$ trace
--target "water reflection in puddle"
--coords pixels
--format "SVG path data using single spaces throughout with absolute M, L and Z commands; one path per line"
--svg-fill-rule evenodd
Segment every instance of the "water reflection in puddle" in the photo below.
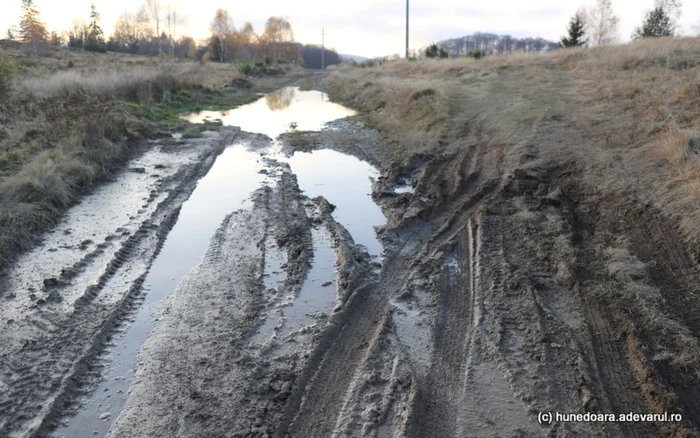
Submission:
M 280 147 L 273 147 L 269 157 L 289 164 L 298 181 L 300 188 L 310 198 L 322 196 L 337 207 L 333 215 L 336 220 L 347 228 L 357 243 L 364 245 L 373 256 L 380 256 L 382 251 L 373 227 L 381 225 L 386 221 L 380 209 L 371 199 L 371 178 L 376 179 L 380 174 L 373 166 L 352 156 L 332 150 L 322 149 L 311 152 L 296 152 L 290 158 L 280 152 Z M 286 87 L 267 95 L 255 102 L 230 111 L 218 112 L 207 111 L 187 116 L 187 120 L 194 122 L 218 118 L 226 125 L 238 126 L 245 131 L 265 134 L 274 139 L 280 135 L 293 129 L 301 131 L 320 131 L 326 122 L 354 115 L 355 111 L 329 101 L 323 92 L 315 91 L 301 91 L 296 87 Z
M 134 371 L 138 365 L 138 352 L 154 327 L 153 316 L 156 312 L 158 304 L 173 291 L 183 276 L 199 263 L 206 250 L 210 237 L 220 225 L 226 215 L 243 207 L 253 191 L 262 185 L 264 176 L 257 172 L 262 166 L 258 163 L 259 155 L 249 151 L 241 144 L 227 148 L 219 157 L 205 177 L 199 181 L 195 190 L 182 207 L 176 223 L 168 236 L 160 253 L 154 261 L 144 283 L 147 293 L 141 306 L 126 329 L 116 334 L 106 350 L 102 361 L 106 368 L 103 379 L 74 417 L 70 418 L 54 432 L 54 436 L 64 437 L 105 436 L 124 405 L 127 397 L 127 390 L 133 379 Z
M 332 150 L 322 149 L 311 152 L 297 152 L 288 159 L 292 172 L 296 174 L 300 188 L 310 198 L 322 196 L 337 207 L 332 216 L 349 231 L 356 243 L 364 245 L 372 256 L 380 256 L 383 248 L 377 239 L 374 227 L 382 225 L 386 220 L 379 206 L 371 200 L 372 180 L 379 176 L 379 172 L 373 166 L 354 157 Z
M 232 146 L 221 154 L 210 171 L 198 184 L 190 199 L 184 203 L 176 224 L 168 236 L 162 250 L 154 262 L 145 282 L 148 291 L 143 304 L 133 317 L 129 326 L 116 336 L 104 356 L 109 358 L 103 380 L 85 402 L 77 414 L 56 430 L 54 437 L 105 436 L 125 403 L 127 389 L 132 381 L 140 348 L 155 326 L 154 316 L 159 303 L 173 291 L 183 276 L 198 264 L 205 252 L 211 236 L 226 215 L 242 207 L 242 203 L 269 178 L 257 173 L 265 167 L 271 179 L 279 172 L 269 160 L 261 160 L 261 156 L 289 164 L 298 181 L 300 188 L 308 197 L 323 196 L 337 207 L 333 217 L 348 229 L 356 241 L 366 247 L 372 255 L 381 256 L 382 248 L 376 238 L 374 227 L 383 224 L 385 220 L 379 208 L 371 199 L 371 179 L 379 175 L 372 166 L 354 157 L 330 150 L 319 150 L 308 153 L 297 152 L 290 157 L 283 154 L 276 142 L 270 149 L 253 152 L 240 145 Z M 240 126 L 244 131 L 264 134 L 272 138 L 290 130 L 319 131 L 326 122 L 356 114 L 352 110 L 330 102 L 323 93 L 287 87 L 265 96 L 253 103 L 226 112 L 203 112 L 184 117 L 191 122 L 201 122 L 207 119 L 221 119 L 224 125 Z M 336 258 L 329 232 L 325 228 L 312 230 L 314 249 L 313 264 L 298 296 L 286 295 L 258 332 L 258 340 L 263 342 L 275 333 L 284 336 L 310 325 L 332 312 L 336 300 L 335 269 Z M 285 278 L 283 266 L 286 261 L 284 251 L 270 244 L 266 255 L 265 288 L 278 289 Z
M 286 87 L 269 94 L 255 102 L 229 111 L 205 111 L 185 116 L 186 120 L 195 123 L 200 123 L 207 119 L 221 119 L 224 125 L 241 127 L 244 131 L 264 134 L 273 139 L 293 128 L 302 131 L 318 131 L 322 129 L 324 124 L 330 121 L 354 115 L 355 111 L 334 103 L 329 102 L 325 94 L 317 91 L 301 91 L 296 87 Z
M 293 153 L 291 157 L 283 153 L 276 140 L 265 156 L 279 162 L 287 163 L 296 176 L 300 188 L 308 198 L 322 196 L 335 206 L 333 217 L 349 231 L 356 243 L 363 245 L 373 257 L 380 258 L 383 249 L 376 236 L 375 227 L 384 224 L 385 218 L 379 207 L 371 199 L 372 181 L 379 176 L 378 170 L 371 165 L 353 156 L 327 149 Z M 245 131 L 265 134 L 273 139 L 290 130 L 307 131 L 320 131 L 327 121 L 355 115 L 354 111 L 329 101 L 324 93 L 316 91 L 302 91 L 294 87 L 287 87 L 271 93 L 251 104 L 227 112 L 203 112 L 186 117 L 190 122 L 200 122 L 206 119 L 221 119 L 225 125 L 238 126 Z M 314 244 L 314 258 L 312 267 L 298 296 L 282 297 L 281 308 L 275 309 L 259 328 L 251 341 L 262 344 L 314 323 L 314 315 L 331 313 L 336 301 L 335 272 L 334 266 L 336 258 L 327 231 L 313 230 Z M 284 272 L 279 271 L 283 261 L 279 249 L 273 248 L 266 257 L 265 284 L 267 289 L 278 289 L 285 279 Z

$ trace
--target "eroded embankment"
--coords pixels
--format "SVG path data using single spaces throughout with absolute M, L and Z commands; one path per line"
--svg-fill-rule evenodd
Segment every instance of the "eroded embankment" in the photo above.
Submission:
M 697 327 L 689 313 L 696 305 L 698 267 L 693 251 L 669 218 L 633 197 L 600 199 L 584 185 L 582 166 L 570 161 L 561 166 L 538 158 L 534 146 L 514 151 L 516 169 L 506 170 L 507 159 L 490 161 L 486 148 L 433 159 L 417 156 L 393 167 L 376 186 L 375 196 L 385 207 L 392 226 L 383 233 L 390 254 L 411 254 L 410 277 L 402 287 L 387 292 L 400 304 L 393 312 L 398 337 L 409 346 L 415 338 L 426 339 L 427 350 L 408 348 L 415 373 L 405 431 L 410 436 L 512 435 L 633 436 L 696 436 L 698 408 L 692 387 L 682 383 L 696 380 Z M 683 421 L 647 422 L 555 423 L 548 427 L 537 425 L 538 412 L 557 412 L 623 414 L 631 412 L 681 414 Z M 392 194 L 386 187 L 408 178 L 417 181 L 413 194 Z M 418 312 L 406 319 L 405 308 Z M 392 264 L 389 255 L 383 275 Z
M 697 370 L 700 334 L 695 316 L 700 310 L 696 186 L 698 182 L 694 101 L 686 92 L 687 79 L 698 73 L 692 42 L 666 40 L 615 48 L 561 52 L 528 60 L 492 58 L 485 63 L 460 60 L 432 63 L 396 63 L 373 71 L 357 69 L 340 70 L 326 81 L 336 96 L 366 111 L 367 120 L 381 129 L 388 143 L 380 157 L 384 177 L 375 184 L 374 197 L 384 208 L 390 225 L 381 232 L 387 252 L 383 277 L 397 255 L 409 256 L 408 268 L 423 278 L 394 289 L 402 308 L 419 312 L 394 326 L 407 339 L 427 339 L 427 349 L 410 350 L 416 373 L 406 431 L 415 436 L 493 435 L 620 436 L 698 436 Z M 537 412 L 559 412 L 615 414 L 646 413 L 681 415 L 682 420 L 640 422 L 620 421 L 537 425 Z M 626 72 L 634 59 L 636 81 L 630 82 Z M 651 57 L 669 67 L 648 67 L 644 63 Z M 676 112 L 683 115 L 683 125 L 665 116 Z M 413 189 L 399 194 L 394 188 L 407 184 Z M 643 100 L 625 91 L 642 90 Z M 677 69 L 673 57 L 690 68 Z M 589 76 L 593 66 L 600 76 Z

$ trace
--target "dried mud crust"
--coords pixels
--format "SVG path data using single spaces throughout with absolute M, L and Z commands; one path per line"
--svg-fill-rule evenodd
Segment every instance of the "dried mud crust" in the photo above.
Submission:
M 45 436 L 62 416 L 84 381 L 92 377 L 91 364 L 125 314 L 134 306 L 150 264 L 158 252 L 168 232 L 175 222 L 181 205 L 189 196 L 198 181 L 212 165 L 216 157 L 238 134 L 238 129 L 224 129 L 219 133 L 211 133 L 206 137 L 176 147 L 158 146 L 132 162 L 140 171 L 125 170 L 112 181 L 98 188 L 70 211 L 57 227 L 44 238 L 44 244 L 20 258 L 11 272 L 3 280 L 0 315 L 0 436 Z

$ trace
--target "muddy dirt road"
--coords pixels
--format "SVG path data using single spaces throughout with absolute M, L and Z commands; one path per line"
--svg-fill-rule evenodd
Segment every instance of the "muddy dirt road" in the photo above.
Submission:
M 475 147 L 455 156 L 417 156 L 398 164 L 384 159 L 380 134 L 347 117 L 354 112 L 332 103 L 320 92 L 288 87 L 231 112 L 191 115 L 192 121 L 221 117 L 226 127 L 197 139 L 156 142 L 123 172 L 82 200 L 36 250 L 26 253 L 2 280 L 0 317 L 0 437 L 254 437 L 693 436 L 700 418 L 697 388 L 683 386 L 686 376 L 664 367 L 668 356 L 650 360 L 647 345 L 653 340 L 670 354 L 695 341 L 697 266 L 671 227 L 644 205 L 593 199 L 579 183 L 576 166 L 535 166 L 537 150 L 527 146 L 512 163 L 504 163 L 496 151 Z M 540 412 L 583 413 L 670 413 L 683 415 L 680 422 L 537 422 Z M 672 306 L 669 335 L 660 341 L 652 335 L 663 305 Z M 658 297 L 663 288 L 685 298 L 673 304 Z

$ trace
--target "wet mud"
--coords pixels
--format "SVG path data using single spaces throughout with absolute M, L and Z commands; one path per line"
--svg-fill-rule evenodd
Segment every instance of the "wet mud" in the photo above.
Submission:
M 697 254 L 669 219 L 633 197 L 602 199 L 584 183 L 581 164 L 540 160 L 533 148 L 512 151 L 512 156 L 477 142 L 456 154 L 414 156 L 399 163 L 384 156 L 380 134 L 348 116 L 352 111 L 328 105 L 323 94 L 290 88 L 229 113 L 191 115 L 193 121 L 220 117 L 229 127 L 171 151 L 156 147 L 132 164 L 146 172 L 126 172 L 75 207 L 41 247 L 22 258 L 5 282 L 0 335 L 0 436 L 79 436 L 140 437 L 639 436 L 698 436 L 697 342 Z M 540 412 L 583 413 L 681 413 L 681 422 L 537 422 Z M 121 376 L 120 344 L 136 347 Z M 148 322 L 140 337 L 129 334 L 141 317 Z M 178 272 L 160 280 L 148 277 L 158 272 Z

